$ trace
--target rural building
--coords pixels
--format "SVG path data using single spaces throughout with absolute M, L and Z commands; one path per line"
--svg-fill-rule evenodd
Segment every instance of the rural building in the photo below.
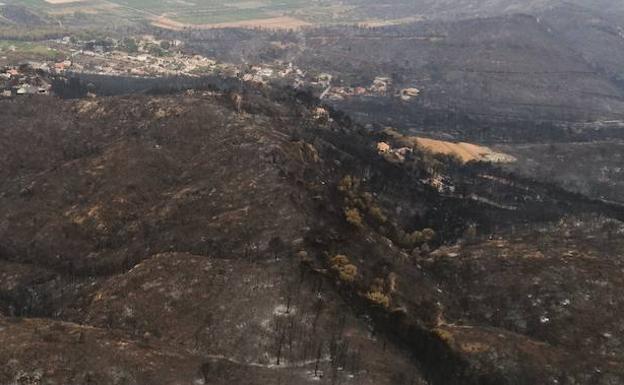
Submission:
M 391 79 L 387 77 L 376 77 L 373 82 L 371 89 L 370 87 L 371 92 L 383 94 L 388 92 L 389 88 L 392 83 Z
M 39 88 L 31 85 L 30 84 L 26 84 L 19 87 L 16 92 L 18 96 L 19 95 L 36 94 L 40 93 L 39 92 Z
M 420 95 L 420 90 L 416 88 L 405 88 L 400 91 L 400 98 L 405 101 L 408 101 Z
M 378 153 L 382 154 L 387 153 L 391 151 L 391 147 L 388 143 L 384 142 L 379 142 L 377 145 L 377 149 Z

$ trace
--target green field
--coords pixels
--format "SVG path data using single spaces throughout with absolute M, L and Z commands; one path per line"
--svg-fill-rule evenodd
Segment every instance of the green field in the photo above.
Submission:
M 299 10 L 307 6 L 308 2 L 301 0 L 271 0 L 255 1 L 243 0 L 226 2 L 215 0 L 194 0 L 192 4 L 184 1 L 168 0 L 161 1 L 151 0 L 114 0 L 114 2 L 125 7 L 130 11 L 159 15 L 165 14 L 170 19 L 189 24 L 200 24 L 221 23 L 268 18 L 276 16 L 288 15 L 295 10 Z
M 110 0 L 106 2 L 119 5 L 116 11 L 132 18 L 141 17 L 149 17 L 165 15 L 170 19 L 187 23 L 214 23 L 231 22 L 254 19 L 259 19 L 285 15 L 308 6 L 309 2 L 302 0 L 242 0 L 234 1 L 212 0 L 194 0 L 190 1 L 180 0 Z M 25 5 L 34 6 L 45 11 L 52 11 L 62 9 L 74 9 L 79 12 L 81 8 L 90 8 L 101 4 L 100 0 L 89 0 L 80 2 L 54 5 L 49 4 L 42 0 L 26 0 L 18 2 Z
M 33 60 L 52 60 L 60 58 L 60 54 L 57 50 L 51 49 L 42 44 L 20 41 L 0 40 L 0 56 L 9 56 L 13 58 L 27 58 Z

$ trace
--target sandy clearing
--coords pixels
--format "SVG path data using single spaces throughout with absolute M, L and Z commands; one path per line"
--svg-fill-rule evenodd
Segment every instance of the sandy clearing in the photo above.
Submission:
M 472 161 L 485 161 L 499 163 L 507 163 L 516 161 L 516 159 L 512 156 L 494 151 L 488 147 L 462 142 L 450 142 L 431 139 L 427 138 L 418 137 L 414 139 L 419 146 L 437 154 L 454 155 L 458 157 L 462 162 L 466 163 Z
M 201 29 L 235 28 L 247 28 L 272 29 L 295 30 L 312 25 L 305 21 L 288 16 L 284 16 L 260 19 L 254 19 L 235 22 L 231 22 L 207 24 L 192 24 L 179 22 L 162 16 L 152 19 L 152 25 L 166 29 L 177 30 L 181 30 L 186 28 Z

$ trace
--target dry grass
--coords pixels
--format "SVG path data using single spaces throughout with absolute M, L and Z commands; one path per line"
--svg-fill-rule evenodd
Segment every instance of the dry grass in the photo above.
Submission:
M 449 142 L 419 137 L 414 139 L 419 146 L 433 153 L 438 154 L 453 155 L 458 157 L 462 162 L 467 163 L 471 161 L 485 161 L 506 163 L 515 161 L 514 158 L 506 154 L 496 152 L 488 147 L 462 142 Z

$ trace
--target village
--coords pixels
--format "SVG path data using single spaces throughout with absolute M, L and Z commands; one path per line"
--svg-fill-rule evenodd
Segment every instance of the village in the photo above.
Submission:
M 52 83 L 46 75 L 47 72 L 27 64 L 21 64 L 23 65 L 0 68 L 0 97 L 9 98 L 14 96 L 38 94 L 41 95 L 51 95 Z
M 413 87 L 405 88 L 396 88 L 391 78 L 383 76 L 377 76 L 369 87 L 357 86 L 359 87 L 331 87 L 324 96 L 328 99 L 334 101 L 339 101 L 351 98 L 352 97 L 380 97 L 387 96 L 400 98 L 402 100 L 407 102 L 419 96 L 421 92 L 418 88 Z
M 157 39 L 150 35 L 144 35 L 139 37 L 120 40 L 109 38 L 87 40 L 83 41 L 68 37 L 48 41 L 49 48 L 62 53 L 64 60 L 52 60 L 28 61 L 15 66 L 0 67 L 0 96 L 5 98 L 31 94 L 50 95 L 52 88 L 50 78 L 68 73 L 77 74 L 92 74 L 109 76 L 148 77 L 176 76 L 199 77 L 209 75 L 221 75 L 227 77 L 239 77 L 241 81 L 262 85 L 278 81 L 295 88 L 307 88 L 317 91 L 322 99 L 338 101 L 356 97 L 396 97 L 407 102 L 421 94 L 418 88 L 395 88 L 391 78 L 384 76 L 377 76 L 369 86 L 348 87 L 335 85 L 335 77 L 327 73 L 312 73 L 304 70 L 289 62 L 276 61 L 269 63 L 240 65 L 221 62 L 186 50 L 183 42 L 176 40 L 170 41 Z

